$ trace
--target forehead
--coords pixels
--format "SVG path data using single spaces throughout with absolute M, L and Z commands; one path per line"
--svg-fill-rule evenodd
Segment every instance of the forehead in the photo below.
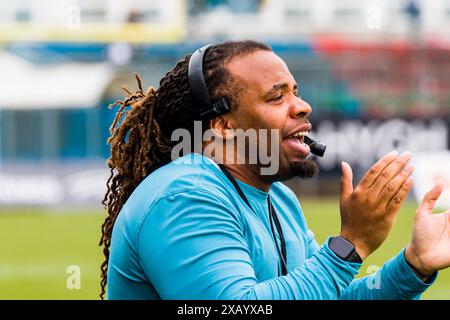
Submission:
M 259 50 L 241 57 L 238 57 L 229 62 L 227 66 L 229 71 L 241 81 L 247 89 L 250 89 L 265 92 L 271 89 L 274 84 L 284 83 L 293 84 L 295 81 L 292 75 L 289 71 L 284 61 L 278 56 L 272 52 L 268 51 Z

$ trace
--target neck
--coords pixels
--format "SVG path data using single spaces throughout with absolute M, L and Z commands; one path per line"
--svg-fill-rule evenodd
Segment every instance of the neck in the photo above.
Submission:
M 223 164 L 223 167 L 225 167 L 233 177 L 245 183 L 263 191 L 268 192 L 272 183 L 269 183 L 263 180 L 257 172 L 259 168 L 250 168 L 249 166 L 236 164 Z

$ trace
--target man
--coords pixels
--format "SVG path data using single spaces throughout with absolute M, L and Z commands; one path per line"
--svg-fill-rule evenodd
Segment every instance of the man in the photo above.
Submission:
M 202 119 L 202 107 L 191 82 L 190 56 L 185 57 L 161 79 L 159 88 L 144 92 L 138 77 L 139 90 L 123 101 L 111 129 L 111 156 L 109 163 L 111 174 L 104 202 L 109 214 L 104 223 L 102 241 L 106 258 L 102 266 L 102 297 L 108 280 L 107 298 L 112 299 L 417 299 L 435 280 L 437 271 L 450 266 L 450 212 L 435 215 L 430 214 L 443 186 L 438 185 L 427 194 L 417 210 L 412 239 L 409 245 L 380 269 L 380 289 L 369 289 L 370 277 L 354 280 L 363 260 L 379 247 L 387 236 L 399 209 L 413 185 L 410 153 L 389 153 L 377 162 L 354 189 L 352 183 L 352 170 L 348 164 L 342 163 L 340 211 L 341 215 L 341 233 L 319 246 L 308 228 L 296 196 L 281 181 L 297 176 L 304 178 L 312 177 L 318 169 L 309 156 L 310 149 L 304 142 L 304 135 L 311 130 L 308 118 L 312 108 L 298 95 L 297 84 L 283 61 L 264 44 L 251 41 L 239 41 L 217 44 L 203 50 L 202 71 L 211 101 L 226 100 L 229 110 L 218 108 L 219 112 L 202 123 L 202 132 L 209 130 L 215 138 L 204 142 L 201 150 L 171 161 L 176 143 L 172 138 L 173 131 L 182 128 L 194 134 L 196 120 Z M 220 146 L 235 141 L 237 129 L 262 131 L 268 129 L 278 132 L 278 140 L 257 138 L 258 147 L 278 145 L 276 173 L 268 175 L 261 174 L 262 162 L 250 163 L 234 143 L 229 150 Z M 208 156 L 199 153 L 216 146 Z

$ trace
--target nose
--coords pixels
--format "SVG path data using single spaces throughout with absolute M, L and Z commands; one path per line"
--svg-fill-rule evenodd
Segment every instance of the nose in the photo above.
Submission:
M 312 109 L 310 105 L 305 101 L 298 97 L 295 97 L 292 101 L 292 103 L 290 109 L 290 113 L 291 117 L 296 118 L 304 118 L 308 116 L 312 111 Z

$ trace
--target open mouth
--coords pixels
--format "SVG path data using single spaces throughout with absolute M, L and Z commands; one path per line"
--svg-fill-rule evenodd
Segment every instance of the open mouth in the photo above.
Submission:
M 301 155 L 302 157 L 306 157 L 310 153 L 310 149 L 308 145 L 304 142 L 304 137 L 310 132 L 308 131 L 300 131 L 290 135 L 284 139 L 288 145 L 291 150 L 293 154 Z

